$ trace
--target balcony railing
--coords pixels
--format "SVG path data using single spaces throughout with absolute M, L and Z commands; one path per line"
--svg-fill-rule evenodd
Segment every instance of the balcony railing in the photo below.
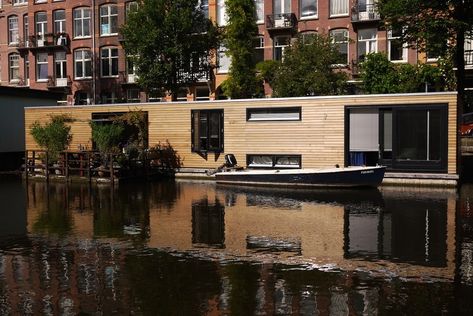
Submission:
M 28 40 L 20 42 L 20 48 L 25 49 L 32 49 L 53 48 L 61 48 L 65 49 L 65 48 L 69 47 L 70 41 L 69 35 L 66 33 L 48 33 L 43 35 L 39 34 L 30 36 Z
M 280 14 L 267 15 L 266 18 L 266 28 L 269 30 L 292 30 L 296 29 L 297 25 L 297 18 L 295 14 L 293 13 L 282 13 Z
M 379 21 L 381 18 L 376 4 L 366 4 L 362 5 L 356 5 L 352 7 L 352 12 L 351 16 L 352 22 L 362 22 Z
M 49 89 L 56 88 L 66 88 L 71 86 L 72 85 L 72 81 L 69 75 L 67 78 L 58 78 L 51 76 L 49 76 L 48 79 L 47 86 Z

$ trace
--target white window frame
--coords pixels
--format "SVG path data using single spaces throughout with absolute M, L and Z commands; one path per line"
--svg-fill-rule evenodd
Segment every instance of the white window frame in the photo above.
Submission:
M 59 51 L 54 53 L 54 61 L 55 66 L 54 68 L 56 81 L 58 79 L 67 79 L 67 56 L 65 52 L 63 51 Z M 57 65 L 60 65 L 60 69 L 61 69 L 60 73 L 58 75 L 57 69 Z M 60 54 L 64 54 L 64 58 L 58 58 L 58 54 L 59 56 Z
M 400 39 L 400 36 L 393 36 L 392 28 L 391 30 L 388 30 L 388 58 L 391 62 L 396 63 L 406 63 L 408 60 L 408 47 L 406 43 L 402 43 L 402 59 L 398 60 L 392 60 L 391 58 L 391 54 L 392 42 Z
M 343 44 L 346 45 L 347 49 L 347 55 L 346 62 L 342 64 L 335 64 L 335 66 L 345 66 L 349 64 L 349 58 L 350 54 L 349 49 L 350 45 L 349 44 L 349 31 L 348 29 L 340 28 L 338 29 L 334 29 L 330 30 L 330 36 L 331 40 L 334 45 L 339 45 Z M 346 34 L 345 40 L 344 41 L 340 41 L 336 40 L 333 34 L 337 32 Z
M 87 79 L 91 79 L 92 77 L 92 54 L 91 50 L 87 48 L 88 49 L 78 49 L 74 51 L 74 78 L 77 80 Z M 87 63 L 90 63 L 91 70 L 91 74 L 90 76 L 86 76 Z M 80 67 L 82 71 L 82 76 L 77 76 L 77 68 L 78 70 L 77 64 L 80 63 Z M 76 53 L 80 53 L 81 54 L 80 58 L 76 58 Z M 88 52 L 90 56 L 90 58 L 86 58 L 86 53 Z
M 318 18 L 318 0 L 299 0 L 299 11 L 300 20 L 314 19 Z M 303 16 L 303 2 L 305 2 L 306 1 L 315 3 L 316 11 L 316 13 L 314 14 Z
M 349 16 L 349 0 L 329 0 L 329 17 L 340 17 Z
M 256 19 L 256 23 L 259 24 L 264 24 L 265 17 L 264 12 L 264 0 L 254 0 L 255 2 L 255 8 L 256 12 L 255 13 Z M 260 15 L 258 14 L 259 12 L 260 14 Z
M 25 47 L 29 47 L 29 18 L 28 14 L 24 14 L 26 15 L 23 15 L 23 42 L 25 46 Z
M 228 16 L 226 12 L 225 0 L 218 0 L 216 1 L 217 9 L 217 25 L 221 26 L 225 26 L 228 22 Z
M 38 38 L 39 39 L 43 39 L 44 41 L 45 36 L 48 32 L 47 27 L 47 12 L 45 11 L 40 11 L 35 13 L 35 34 Z M 44 14 L 46 18 L 46 20 L 44 21 L 38 21 L 38 17 L 41 13 L 41 15 Z
M 209 18 L 209 0 L 199 0 L 197 6 L 198 9 L 203 12 L 205 17 Z
M 73 28 L 74 38 L 90 38 L 91 36 L 91 11 L 90 7 L 77 7 L 79 8 L 74 8 L 73 13 Z M 85 25 L 88 24 L 88 34 L 84 35 L 85 31 Z M 81 21 L 78 23 L 81 27 L 77 27 L 77 25 L 76 21 Z M 76 12 L 80 13 L 80 16 L 76 17 Z M 86 12 L 88 12 L 88 16 L 84 16 Z M 80 35 L 79 33 L 78 35 L 79 31 L 80 29 Z
M 28 56 L 25 56 L 24 61 L 24 75 L 25 85 L 28 86 L 30 85 L 30 81 L 29 66 L 29 60 Z
M 219 49 L 218 52 L 218 64 L 217 73 L 221 74 L 224 73 L 228 73 L 231 65 L 231 57 L 226 55 L 227 49 L 227 48 L 222 45 Z M 222 67 L 222 64 L 225 65 L 226 65 L 226 67 Z
M 17 53 L 11 53 L 13 54 L 9 54 L 8 58 L 9 72 L 9 82 L 12 83 L 18 83 L 20 80 L 20 69 L 19 65 L 20 55 Z
M 36 56 L 36 81 L 39 82 L 47 82 L 48 80 L 49 73 L 48 70 L 48 53 L 37 53 Z M 47 70 L 46 74 L 46 78 L 40 78 L 40 74 L 41 74 L 40 68 L 44 67 L 45 64 L 46 66 L 46 70 Z M 40 60 L 40 57 L 43 57 L 46 56 L 46 61 Z
M 357 57 L 359 61 L 360 59 L 360 45 L 364 45 L 365 47 L 365 56 L 370 53 L 374 53 L 378 52 L 378 38 L 377 29 L 372 28 L 374 29 L 363 29 L 358 31 L 357 40 Z M 368 34 L 369 31 L 374 32 L 375 36 L 374 38 L 363 38 L 362 39 L 361 34 Z M 374 50 L 369 49 L 374 42 Z
M 137 2 L 135 1 L 130 1 L 126 3 L 125 15 L 125 19 L 127 19 L 130 13 L 138 9 L 139 6 Z
M 28 0 L 12 0 L 12 5 L 15 6 L 27 5 L 28 4 Z
M 66 33 L 66 10 L 64 9 L 53 10 L 53 29 L 54 33 L 58 34 L 59 33 Z M 61 11 L 64 12 L 64 17 L 60 19 L 56 19 L 56 14 Z M 59 29 L 58 27 L 59 25 Z
M 263 35 L 259 35 L 255 37 L 255 43 L 256 45 L 254 46 L 255 54 L 256 56 L 257 51 L 262 51 L 263 57 L 263 59 L 260 61 L 264 61 L 264 43 L 265 43 L 264 37 Z M 257 62 L 259 62 L 258 60 Z M 256 61 L 256 58 L 255 59 Z
M 116 47 L 110 46 L 112 47 L 104 47 L 100 49 L 100 61 L 101 77 L 104 78 L 114 78 L 118 77 L 119 73 L 119 55 L 118 48 Z M 104 66 L 103 64 L 105 60 L 108 60 L 108 74 L 105 75 L 103 69 L 104 71 Z M 116 67 L 117 73 L 113 74 L 113 68 L 114 63 L 116 63 Z M 108 55 L 104 57 L 103 54 L 104 52 L 108 52 Z M 116 52 L 116 56 L 112 56 L 112 51 Z
M 100 36 L 111 36 L 118 35 L 118 6 L 115 4 L 105 4 L 100 7 L 99 11 L 100 13 Z M 104 13 L 102 9 L 106 9 L 106 12 Z M 115 27 L 115 33 L 113 30 Z
M 13 15 L 8 17 L 7 26 L 8 24 L 8 44 L 11 45 L 17 45 L 19 42 L 19 19 L 17 15 Z M 16 19 L 16 29 L 14 24 L 15 23 L 13 23 Z
M 280 14 L 284 14 L 291 13 L 291 0 L 273 0 L 273 14 L 275 15 Z M 279 6 L 280 10 L 278 11 L 280 12 L 276 11 L 276 5 L 277 1 L 280 5 Z
M 291 38 L 289 35 L 281 35 L 279 36 L 275 36 L 273 40 L 273 60 L 283 60 L 284 56 L 284 52 L 286 48 L 290 46 Z M 279 42 L 281 38 L 288 38 L 289 40 L 287 45 L 281 45 Z M 276 56 L 276 51 L 280 49 L 281 51 L 281 59 L 277 59 Z
M 136 88 L 131 88 L 126 90 L 126 99 L 127 103 L 139 103 L 141 102 L 140 97 L 140 89 Z M 136 98 L 132 98 L 132 92 L 135 92 L 135 94 L 137 90 L 138 92 L 138 97 Z M 129 101 L 131 100 L 132 102 Z

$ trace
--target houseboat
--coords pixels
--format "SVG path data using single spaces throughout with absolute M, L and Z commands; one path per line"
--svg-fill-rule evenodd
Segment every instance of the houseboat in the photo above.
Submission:
M 105 124 L 115 116 L 130 111 L 144 111 L 148 116 L 148 146 L 166 143 L 173 148 L 181 164 L 176 176 L 205 175 L 205 171 L 214 169 L 223 164 L 225 153 L 233 153 L 242 166 L 253 169 L 316 169 L 339 166 L 386 166 L 386 174 L 382 184 L 429 184 L 455 187 L 458 179 L 457 154 L 457 95 L 453 92 L 435 93 L 332 96 L 289 98 L 271 98 L 261 99 L 121 104 L 53 107 L 33 107 L 25 109 L 26 150 L 40 149 L 28 132 L 34 121 L 45 122 L 54 114 L 68 114 L 76 120 L 71 124 L 72 140 L 71 149 L 92 148 L 90 121 L 98 120 Z

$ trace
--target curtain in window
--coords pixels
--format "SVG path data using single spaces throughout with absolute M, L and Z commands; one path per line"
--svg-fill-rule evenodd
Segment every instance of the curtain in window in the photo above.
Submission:
M 330 0 L 330 15 L 343 15 L 348 14 L 348 0 Z

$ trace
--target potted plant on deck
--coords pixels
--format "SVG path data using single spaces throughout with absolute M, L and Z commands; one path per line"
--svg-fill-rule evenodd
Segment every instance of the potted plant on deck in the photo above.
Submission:
M 92 129 L 92 139 L 96 147 L 100 154 L 101 158 L 101 163 L 97 170 L 99 176 L 103 176 L 105 170 L 109 170 L 110 164 L 113 164 L 113 160 L 109 159 L 112 154 L 116 154 L 120 153 L 119 145 L 124 131 L 124 127 L 120 124 L 114 122 L 110 124 L 102 124 L 95 122 L 91 121 L 90 125 Z

